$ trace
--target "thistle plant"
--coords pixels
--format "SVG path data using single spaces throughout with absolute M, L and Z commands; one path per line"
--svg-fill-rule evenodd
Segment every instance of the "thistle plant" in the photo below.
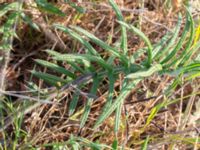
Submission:
M 98 92 L 105 79 L 108 80 L 107 87 L 106 101 L 104 105 L 101 109 L 100 114 L 94 124 L 93 128 L 96 129 L 100 126 L 115 112 L 114 132 L 116 136 L 119 131 L 122 111 L 125 100 L 130 94 L 142 81 L 155 75 L 160 77 L 167 76 L 171 78 L 171 83 L 161 92 L 164 100 L 158 103 L 152 108 L 150 113 L 146 120 L 145 124 L 141 131 L 144 132 L 146 128 L 151 122 L 155 116 L 161 109 L 177 102 L 180 99 L 170 100 L 176 87 L 181 84 L 180 80 L 185 80 L 182 82 L 190 82 L 200 76 L 200 57 L 199 53 L 200 43 L 199 38 L 200 28 L 195 29 L 195 26 L 189 5 L 185 6 L 183 13 L 179 13 L 176 25 L 172 32 L 166 33 L 162 39 L 156 43 L 152 44 L 151 40 L 141 30 L 137 28 L 125 19 L 120 9 L 114 0 L 109 0 L 109 4 L 115 13 L 117 19 L 116 22 L 120 28 L 120 38 L 115 44 L 109 44 L 96 36 L 91 32 L 84 29 L 78 26 L 72 25 L 67 26 L 57 23 L 50 25 L 50 29 L 57 31 L 67 36 L 80 43 L 85 49 L 80 53 L 72 53 L 56 51 L 54 48 L 50 49 L 44 49 L 44 51 L 50 58 L 49 60 L 39 59 L 35 59 L 36 65 L 47 68 L 51 73 L 41 72 L 36 69 L 31 70 L 31 74 L 37 78 L 42 80 L 50 87 L 42 91 L 35 85 L 39 94 L 32 93 L 36 97 L 24 97 L 13 93 L 9 95 L 19 97 L 24 100 L 33 100 L 25 102 L 16 112 L 13 105 L 9 103 L 8 108 L 12 108 L 12 113 L 11 117 L 6 118 L 7 124 L 3 124 L 0 131 L 2 131 L 14 122 L 16 129 L 16 138 L 14 144 L 15 149 L 18 142 L 17 136 L 21 134 L 20 127 L 22 123 L 22 116 L 26 114 L 42 104 L 55 105 L 60 105 L 59 99 L 62 99 L 65 91 L 71 91 L 72 97 L 69 102 L 68 115 L 70 119 L 77 113 L 81 113 L 80 124 L 79 129 L 85 128 L 93 104 L 98 98 Z M 16 33 L 16 27 L 20 21 L 27 24 L 35 30 L 39 31 L 43 30 L 49 35 L 55 35 L 49 30 L 46 31 L 40 23 L 35 23 L 33 18 L 29 17 L 23 9 L 26 4 L 22 1 L 1 5 L 0 16 L 5 18 L 5 23 L 1 25 L 0 32 L 2 36 L 0 50 L 0 61 L 3 65 L 0 68 L 0 96 L 6 95 L 5 88 L 5 73 L 8 66 L 13 39 L 18 37 Z M 66 16 L 64 12 L 46 0 L 37 0 L 33 1 L 35 9 L 48 14 L 53 14 L 61 17 Z M 102 147 L 112 149 L 108 146 L 91 142 L 84 138 L 78 137 L 72 137 L 66 142 L 77 150 L 80 146 L 79 143 L 87 143 L 88 147 L 101 149 Z M 139 49 L 130 55 L 128 51 L 128 34 L 132 34 L 138 36 L 145 44 L 144 48 Z M 63 1 L 72 7 L 79 13 L 84 13 L 85 9 L 68 0 Z M 86 97 L 87 99 L 82 110 L 76 110 L 79 108 L 78 103 L 82 96 Z M 122 77 L 122 82 L 117 97 L 116 94 L 115 84 L 119 81 Z M 148 136 L 143 143 L 143 149 L 147 149 L 147 144 L 152 139 Z M 112 148 L 117 150 L 118 140 L 114 140 Z M 56 44 L 59 40 L 49 37 Z M 2 103 L 8 104 L 4 97 Z M 51 101 L 55 98 L 59 100 L 57 102 Z M 61 64 L 67 64 L 67 69 Z M 137 59 L 142 60 L 138 64 Z M 83 92 L 86 88 L 89 92 Z M 26 86 L 33 88 L 30 84 Z M 184 23 L 184 29 L 181 28 Z M 97 48 L 103 50 L 100 52 Z M 3 114 L 4 107 L 1 111 Z M 186 17 L 183 19 L 183 14 Z M 141 56 L 146 56 L 142 59 Z
M 83 77 L 89 74 L 91 75 L 91 79 L 81 84 L 78 88 L 82 88 L 92 82 L 92 86 L 90 90 L 90 94 L 95 95 L 100 84 L 104 78 L 108 78 L 109 82 L 107 100 L 101 114 L 97 120 L 94 127 L 96 128 L 114 112 L 116 113 L 115 126 L 115 132 L 118 131 L 120 122 L 121 110 L 125 99 L 137 85 L 141 81 L 155 74 L 160 75 L 168 75 L 173 77 L 173 82 L 163 94 L 169 97 L 172 90 L 179 84 L 176 81 L 184 75 L 187 76 L 186 80 L 190 80 L 193 78 L 198 76 L 199 66 L 199 61 L 197 56 L 200 45 L 198 40 L 194 44 L 195 30 L 194 23 L 189 8 L 185 7 L 186 17 L 186 22 L 180 38 L 179 37 L 182 21 L 182 15 L 178 14 L 178 21 L 173 33 L 167 33 L 159 43 L 152 44 L 146 35 L 141 31 L 129 23 L 126 23 L 120 10 L 113 0 L 109 0 L 109 2 L 116 14 L 118 23 L 121 28 L 120 47 L 109 45 L 91 33 L 78 26 L 72 26 L 66 27 L 59 24 L 54 24 L 53 28 L 57 29 L 70 36 L 82 44 L 85 48 L 85 54 L 77 54 L 73 53 L 69 54 L 63 53 L 62 54 L 53 50 L 45 50 L 52 58 L 56 62 L 67 62 L 71 67 L 68 71 L 56 64 L 49 65 L 51 64 L 49 62 L 42 60 L 36 60 L 37 63 L 60 73 L 64 73 L 68 78 L 64 80 L 56 76 L 35 71 L 31 71 L 34 75 L 54 85 L 64 86 L 66 84 L 72 83 L 77 78 L 77 72 L 79 72 L 79 76 Z M 145 53 L 147 57 L 140 64 L 136 63 L 132 56 L 129 56 L 127 52 L 127 32 L 131 32 L 140 37 L 146 44 L 145 48 L 137 51 L 132 55 L 139 56 Z M 81 119 L 80 128 L 84 127 L 90 111 L 92 103 L 95 99 L 93 97 L 89 97 L 85 105 L 84 112 Z M 122 87 L 117 98 L 114 99 L 114 85 L 118 78 L 118 74 L 123 74 L 124 77 Z M 102 48 L 109 56 L 107 59 L 103 58 L 90 43 L 92 42 Z M 77 93 L 74 93 L 74 98 L 70 103 L 70 116 L 75 110 L 78 99 Z M 114 60 L 118 60 L 120 64 L 116 65 Z M 165 106 L 164 103 L 159 109 Z M 84 66 L 84 70 L 81 66 Z

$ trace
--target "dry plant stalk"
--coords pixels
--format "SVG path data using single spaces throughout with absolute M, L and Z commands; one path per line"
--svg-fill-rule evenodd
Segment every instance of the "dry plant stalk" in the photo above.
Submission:
M 0 62 L 1 63 L 0 70 L 0 88 L 1 90 L 5 90 L 6 84 L 5 80 L 6 82 L 6 78 L 7 70 L 6 72 L 9 63 L 10 53 L 10 51 L 7 51 L 1 50 L 0 55 L 2 56 L 0 56 L 2 59 Z M 0 97 L 4 94 L 0 93 Z

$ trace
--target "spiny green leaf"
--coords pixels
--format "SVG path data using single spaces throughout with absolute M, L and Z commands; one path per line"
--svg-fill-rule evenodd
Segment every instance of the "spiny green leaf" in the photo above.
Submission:
M 173 58 L 174 58 L 176 53 L 179 51 L 182 46 L 184 41 L 185 41 L 187 33 L 189 32 L 190 26 L 190 19 L 189 15 L 187 15 L 186 20 L 186 24 L 184 28 L 183 32 L 179 41 L 174 49 L 170 52 L 169 53 L 168 51 L 169 55 L 167 55 L 167 57 L 162 60 L 161 64 L 163 64 L 171 60 L 173 60 Z
M 179 12 L 178 21 L 178 23 L 177 24 L 172 38 L 171 39 L 162 51 L 161 51 L 155 56 L 155 60 L 156 58 L 157 60 L 161 58 L 160 57 L 164 56 L 166 52 L 167 54 L 170 50 L 170 48 L 174 46 L 174 42 L 175 43 L 178 36 L 179 31 L 180 31 L 182 20 L 182 16 Z
M 116 80 L 115 76 L 111 73 L 108 73 L 109 86 L 108 91 L 108 95 L 107 100 L 102 112 L 105 112 L 110 106 L 111 108 L 114 93 L 114 84 Z
M 194 38 L 194 26 L 193 19 L 189 10 L 187 9 L 186 8 L 188 16 L 189 17 L 188 20 L 190 23 L 190 36 L 188 42 L 185 44 L 186 46 L 181 54 L 175 58 L 171 60 L 171 63 L 167 65 L 165 65 L 166 68 L 170 67 L 176 64 L 176 66 L 180 66 L 181 63 L 183 63 L 183 58 L 185 62 L 186 58 L 188 58 L 188 55 L 190 58 L 190 54 L 189 56 L 188 51 L 190 50 L 192 43 L 192 42 Z
M 51 69 L 58 72 L 66 75 L 72 78 L 72 79 L 76 78 L 76 75 L 75 75 L 71 72 L 64 68 L 59 66 L 56 64 L 46 61 L 38 59 L 34 60 L 39 64 L 43 66 Z
M 152 57 L 155 58 L 160 52 L 161 50 L 162 52 L 162 49 L 165 45 L 166 47 L 167 42 L 168 42 L 172 35 L 172 33 L 171 32 L 167 32 L 165 36 L 163 37 L 162 38 L 154 47 L 153 45 L 153 50 Z
M 17 9 L 19 5 L 19 3 L 17 2 L 13 2 L 9 4 L 7 4 L 0 6 L 0 17 L 4 16 L 8 11 L 13 10 L 17 10 Z
M 84 111 L 83 115 L 81 119 L 80 128 L 83 128 L 88 118 L 90 111 L 93 100 L 92 98 L 89 98 L 87 101 Z M 93 85 L 91 89 L 91 93 L 90 91 L 91 94 L 96 94 L 98 88 L 99 82 L 98 78 L 95 77 L 93 80 Z
M 119 23 L 127 28 L 136 34 L 143 40 L 144 40 L 144 41 L 146 44 L 148 48 L 147 51 L 148 55 L 147 66 L 151 66 L 152 60 L 152 49 L 153 49 L 152 45 L 150 41 L 143 32 L 138 29 L 135 27 L 124 22 L 120 21 L 118 21 Z
M 111 70 L 112 70 L 112 67 L 109 65 L 102 59 L 98 57 L 92 55 L 86 54 L 62 54 L 55 52 L 57 53 L 51 53 L 55 56 L 54 59 L 56 60 L 69 61 L 74 62 L 78 60 L 89 62 L 95 62 L 97 63 L 106 69 Z
M 73 69 L 74 67 L 75 71 L 78 71 L 84 74 L 85 73 L 87 72 L 83 69 L 84 68 L 79 67 L 76 63 L 82 62 L 81 61 L 77 62 L 77 60 L 75 64 L 75 62 L 71 60 L 64 60 L 67 61 L 72 67 Z M 49 50 L 45 50 L 47 53 L 51 55 L 56 57 L 60 57 L 61 54 L 62 56 L 62 54 L 55 51 Z M 87 63 L 89 63 L 88 61 Z
M 126 27 L 125 27 L 121 25 L 121 47 L 123 51 L 124 55 L 126 55 L 128 50 L 127 49 L 127 38 Z M 109 2 L 116 14 L 118 20 L 120 21 L 124 21 L 123 16 L 120 10 L 114 0 L 109 0 Z
M 186 44 L 186 46 L 184 50 L 180 56 L 178 60 L 178 66 L 185 64 L 186 61 L 188 61 L 193 53 L 192 49 L 191 49 L 195 35 L 194 22 L 192 15 L 189 9 L 186 7 L 186 9 L 189 15 L 191 24 L 190 33 L 191 33 L 188 41 Z
M 35 76 L 39 78 L 52 85 L 59 87 L 63 84 L 66 84 L 67 82 L 67 81 L 56 76 L 50 74 L 34 71 L 36 70 L 32 70 L 31 73 Z
M 98 52 L 93 48 L 91 44 L 84 39 L 78 34 L 72 30 L 68 28 L 61 25 L 55 24 L 54 27 L 58 29 L 63 31 L 64 32 L 68 34 L 72 37 L 77 40 L 87 48 L 90 53 L 96 56 L 100 56 Z
M 72 98 L 70 102 L 69 109 L 69 116 L 71 116 L 74 112 L 76 108 L 78 102 L 79 96 L 79 95 L 80 94 L 74 93 Z
M 98 45 L 102 47 L 100 48 L 102 48 L 109 52 L 120 59 L 124 64 L 128 66 L 128 60 L 126 56 L 117 51 L 118 50 L 110 46 L 101 40 L 97 38 L 97 37 L 85 30 L 79 27 L 75 26 L 69 26 L 72 28 L 81 33 L 87 37 L 92 41 Z
M 32 28 L 38 31 L 40 31 L 40 29 L 38 25 L 32 21 L 32 19 L 28 17 L 25 13 L 21 12 L 20 14 L 25 23 L 29 24 Z
M 102 113 L 96 122 L 94 128 L 96 128 L 107 118 L 113 113 L 116 109 L 125 99 L 131 91 L 140 81 L 140 79 L 137 79 L 135 80 L 123 87 L 120 94 L 117 98 L 112 105 L 113 106 L 109 108 L 103 113 Z
M 133 79 L 142 78 L 147 77 L 153 74 L 154 73 L 159 71 L 162 70 L 162 65 L 158 64 L 156 64 L 154 65 L 147 70 L 145 71 L 139 71 L 135 73 L 132 73 L 126 76 L 126 78 Z

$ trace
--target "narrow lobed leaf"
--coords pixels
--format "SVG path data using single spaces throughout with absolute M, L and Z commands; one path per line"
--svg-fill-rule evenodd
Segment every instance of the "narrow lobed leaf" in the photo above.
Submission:
M 123 54 L 126 55 L 128 50 L 127 47 L 127 38 L 126 27 L 125 27 L 121 25 L 121 47 L 123 51 Z M 118 20 L 120 21 L 124 21 L 123 16 L 120 10 L 114 0 L 109 0 L 109 2 L 116 14 Z
M 144 40 L 145 44 L 146 42 L 147 48 L 148 46 L 147 53 L 148 57 L 147 64 L 148 67 L 151 66 L 152 60 L 152 49 L 153 49 L 152 45 L 150 41 L 143 32 L 138 29 L 135 27 L 124 22 L 120 21 L 118 21 L 119 23 L 127 28 L 136 34 L 143 40 Z
M 102 47 L 100 48 L 102 48 L 109 52 L 113 55 L 119 58 L 124 64 L 128 66 L 128 60 L 126 56 L 117 51 L 118 50 L 110 46 L 95 36 L 87 31 L 79 27 L 75 26 L 69 26 L 72 28 L 81 33 L 87 37 L 92 41 L 98 45 Z
M 56 64 L 46 61 L 38 59 L 34 60 L 39 64 L 43 66 L 51 69 L 59 73 L 65 74 L 66 75 L 72 78 L 72 79 L 76 78 L 76 75 L 64 68 L 59 66 Z

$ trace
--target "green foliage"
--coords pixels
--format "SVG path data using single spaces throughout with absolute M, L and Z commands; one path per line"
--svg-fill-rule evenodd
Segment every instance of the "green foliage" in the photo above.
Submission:
M 78 26 L 72 26 L 66 27 L 59 24 L 55 24 L 51 27 L 63 32 L 78 42 L 85 47 L 85 51 L 81 54 L 71 53 L 61 53 L 54 50 L 48 50 L 44 51 L 51 57 L 52 62 L 44 60 L 38 59 L 35 60 L 36 63 L 48 69 L 52 72 L 45 73 L 34 70 L 31 71 L 32 75 L 43 80 L 50 85 L 60 89 L 68 84 L 71 84 L 90 74 L 93 79 L 81 80 L 81 84 L 75 86 L 76 88 L 81 90 L 91 83 L 91 89 L 88 90 L 90 94 L 95 96 L 93 97 L 88 97 L 80 122 L 80 128 L 84 127 L 87 121 L 94 100 L 98 92 L 99 87 L 106 77 L 108 80 L 108 93 L 106 98 L 106 102 L 98 118 L 95 123 L 94 128 L 99 127 L 109 116 L 115 112 L 115 134 L 117 134 L 119 130 L 122 107 L 126 98 L 137 85 L 146 78 L 148 78 L 154 75 L 167 75 L 173 78 L 172 82 L 163 93 L 166 100 L 153 107 L 150 114 L 147 118 L 146 123 L 143 130 L 149 125 L 159 111 L 163 108 L 171 104 L 167 99 L 175 88 L 180 84 L 180 80 L 183 76 L 185 81 L 189 81 L 200 76 L 200 57 L 199 52 L 200 44 L 199 40 L 195 40 L 195 31 L 194 22 L 190 10 L 186 7 L 186 20 L 184 30 L 179 38 L 182 22 L 182 15 L 179 13 L 177 24 L 172 33 L 168 33 L 157 43 L 153 45 L 148 37 L 140 30 L 131 24 L 125 21 L 123 15 L 114 0 L 108 0 L 115 13 L 121 30 L 120 41 L 120 47 L 114 46 L 107 43 L 97 37 L 92 33 Z M 0 32 L 2 36 L 0 49 L 10 51 L 12 47 L 11 39 L 17 36 L 15 29 L 16 25 L 16 20 L 20 19 L 34 29 L 40 31 L 39 26 L 24 12 L 22 10 L 23 5 L 16 2 L 3 5 L 0 10 L 0 17 L 6 18 L 5 22 L 0 28 Z M 105 148 L 114 149 L 118 149 L 118 139 L 114 140 L 112 148 L 105 145 L 89 141 L 87 139 L 76 137 L 72 137 L 67 143 L 54 143 L 53 147 L 58 149 L 61 146 L 69 145 L 74 149 L 89 147 L 92 149 L 101 149 Z M 140 49 L 131 56 L 128 55 L 127 43 L 128 39 L 127 35 L 127 31 L 130 31 L 144 41 L 147 47 Z M 43 11 L 63 17 L 66 15 L 57 7 L 46 0 L 36 0 L 37 7 Z M 69 116 L 72 116 L 76 111 L 77 104 L 81 94 L 81 93 L 75 91 L 69 105 Z M 16 130 L 15 135 L 14 146 L 15 148 L 18 142 L 18 137 L 22 134 L 21 127 L 22 117 L 16 117 L 15 125 Z M 115 84 L 119 77 L 119 75 L 123 75 L 124 77 L 120 91 L 119 90 L 118 95 L 114 100 Z M 75 9 L 80 13 L 84 13 L 86 10 L 67 0 L 65 2 Z M 96 50 L 93 46 L 93 43 L 99 47 L 106 53 L 108 57 L 105 57 Z M 136 63 L 136 59 L 145 54 L 146 58 L 140 63 Z M 147 137 L 143 145 L 142 149 L 146 150 L 149 141 L 149 137 Z M 67 69 L 59 63 L 64 62 L 71 66 Z
M 40 31 L 38 24 L 37 24 L 27 15 L 25 11 L 23 11 L 23 6 L 24 8 L 23 2 L 14 2 L 6 4 L 7 3 L 0 6 L 0 18 L 4 17 L 5 19 L 6 17 L 6 21 L 0 28 L 0 33 L 3 34 L 1 41 L 0 50 L 8 51 L 12 49 L 12 43 L 9 41 L 12 41 L 13 38 L 18 38 L 15 30 L 17 23 L 18 22 L 22 21 L 27 24 L 34 29 L 38 31 Z M 36 0 L 37 8 L 43 10 L 48 13 L 49 13 L 63 17 L 65 16 L 65 13 L 64 13 L 58 8 L 52 4 L 48 2 L 46 1 L 48 0 Z M 75 4 L 71 3 L 69 4 L 75 7 Z
M 149 136 L 148 136 L 145 141 L 143 145 L 142 146 L 141 150 L 147 150 L 148 148 Z
M 70 1 L 71 0 L 63 0 L 67 3 L 78 12 L 81 13 L 85 13 L 86 10 L 82 7 L 76 5 L 75 3 Z
M 135 27 L 124 22 L 120 22 L 119 20 L 119 22 L 121 25 L 126 27 L 131 31 L 137 35 L 143 40 L 144 40 L 144 41 L 148 47 L 147 52 L 147 53 L 148 58 L 147 63 L 148 68 L 151 64 L 152 62 L 152 49 L 153 49 L 152 45 L 150 41 L 143 32 L 138 29 Z
M 118 148 L 118 142 L 116 138 L 113 142 L 112 147 L 113 150 L 117 150 Z
M 65 16 L 65 15 L 60 9 L 56 7 L 52 4 L 47 2 L 47 0 L 38 0 L 34 1 L 36 2 L 39 8 L 47 12 L 61 16 Z
M 1 9 L 0 13 L 0 17 L 3 17 L 7 12 L 15 10 L 13 11 L 16 11 L 18 7 L 19 2 L 18 4 L 18 2 L 14 2 L 9 4 L 5 4 L 1 6 L 0 7 L 0 11 Z
M 179 84 L 176 80 L 189 71 L 192 76 L 188 80 L 199 75 L 199 74 L 194 72 L 199 68 L 198 63 L 188 64 L 187 65 L 186 60 L 191 58 L 196 51 L 198 51 L 199 46 L 197 46 L 190 51 L 191 45 L 194 38 L 194 26 L 190 11 L 186 8 L 187 14 L 186 24 L 180 39 L 177 41 L 182 22 L 182 17 L 179 13 L 178 22 L 174 30 L 174 34 L 167 33 L 165 37 L 159 42 L 153 46 L 147 36 L 141 31 L 135 27 L 125 22 L 121 13 L 114 1 L 110 0 L 110 3 L 116 14 L 119 24 L 121 27 L 121 44 L 122 52 L 116 47 L 112 46 L 101 40 L 91 33 L 79 27 L 75 26 L 65 27 L 61 25 L 55 24 L 54 27 L 64 32 L 82 44 L 87 50 L 84 54 L 63 54 L 53 51 L 46 51 L 53 57 L 51 58 L 57 61 L 65 61 L 73 65 L 74 72 L 79 72 L 84 76 L 85 72 L 80 72 L 80 64 L 83 65 L 87 68 L 87 73 L 91 73 L 94 74 L 93 82 L 93 86 L 90 93 L 95 94 L 98 87 L 97 83 L 101 82 L 103 78 L 108 77 L 109 81 L 109 87 L 107 101 L 102 111 L 102 113 L 97 120 L 95 124 L 95 129 L 116 110 L 115 130 L 117 133 L 120 122 L 121 107 L 125 99 L 136 85 L 145 78 L 149 77 L 156 73 L 160 75 L 166 74 L 168 75 L 175 76 L 173 85 L 173 89 Z M 127 41 L 126 28 L 137 35 L 146 43 L 147 47 L 142 50 L 136 55 L 134 57 L 136 58 L 147 51 L 147 59 L 142 62 L 138 65 L 134 61 L 130 62 L 127 53 Z M 122 87 L 117 98 L 113 101 L 114 84 L 118 77 L 117 77 L 121 72 L 125 76 Z M 81 127 L 83 127 L 88 117 L 93 100 L 89 98 L 86 104 L 81 123 Z M 88 42 L 86 38 L 100 47 L 110 54 L 109 59 L 102 58 L 92 45 Z M 165 105 L 161 104 L 154 108 L 153 109 L 151 114 L 147 120 L 147 126 L 157 113 Z M 74 112 L 77 101 L 77 95 L 74 103 L 71 103 L 70 110 L 71 108 L 70 114 Z M 112 59 L 117 59 L 120 61 L 120 65 L 116 66 Z M 186 40 L 187 42 L 184 50 L 181 49 Z M 94 63 L 98 64 L 98 67 L 93 65 Z M 139 66 L 137 69 L 132 66 Z M 189 33 L 189 39 L 186 37 Z M 79 69 L 74 68 L 75 65 Z M 74 74 L 72 70 L 68 70 Z M 169 87 L 170 91 L 172 87 Z

